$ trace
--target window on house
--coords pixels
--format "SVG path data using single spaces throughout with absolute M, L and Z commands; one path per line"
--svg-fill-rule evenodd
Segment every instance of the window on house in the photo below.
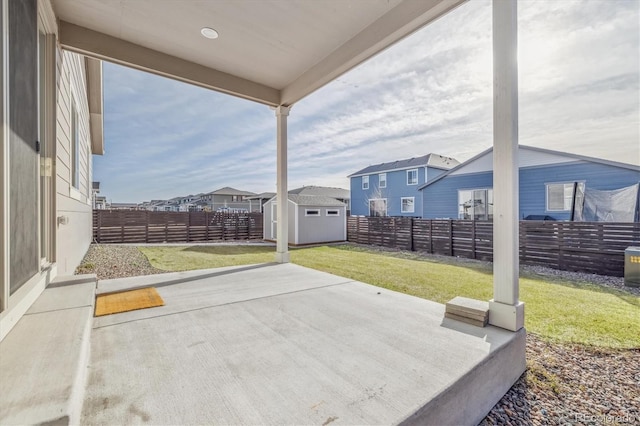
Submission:
M 80 179 L 80 153 L 79 119 L 77 109 L 73 100 L 72 99 L 71 114 L 71 183 L 74 188 L 79 189 Z
M 370 199 L 369 204 L 370 216 L 375 217 L 383 217 L 387 216 L 387 199 Z
M 574 182 L 570 182 L 566 183 L 554 183 L 546 184 L 546 211 L 570 211 L 573 204 Z M 578 182 L 579 189 L 584 191 L 584 182 Z
M 387 184 L 387 178 L 386 173 L 382 173 L 380 174 L 379 175 L 379 188 L 386 188 Z
M 362 189 L 365 190 L 369 189 L 369 176 L 363 176 L 362 179 Z
M 318 209 L 305 209 L 305 216 L 320 216 L 320 210 Z
M 414 213 L 415 209 L 414 205 L 415 201 L 415 197 L 402 197 L 401 200 L 401 212 L 404 213 Z
M 412 170 L 407 170 L 407 185 L 417 185 L 418 183 L 418 169 L 410 169 Z
M 233 202 L 237 202 L 242 201 L 240 195 L 232 195 L 231 200 Z
M 459 205 L 458 218 L 466 220 L 493 220 L 493 190 L 489 188 L 487 189 L 479 189 L 459 190 L 458 193 Z
M 339 210 L 337 209 L 327 209 L 326 212 L 326 216 L 339 216 Z

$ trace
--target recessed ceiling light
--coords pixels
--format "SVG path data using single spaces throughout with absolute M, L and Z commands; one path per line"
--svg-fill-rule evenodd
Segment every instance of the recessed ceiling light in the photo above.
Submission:
M 213 29 L 208 27 L 205 27 L 201 29 L 201 34 L 205 37 L 210 39 L 214 39 L 218 38 L 219 35 L 217 31 Z

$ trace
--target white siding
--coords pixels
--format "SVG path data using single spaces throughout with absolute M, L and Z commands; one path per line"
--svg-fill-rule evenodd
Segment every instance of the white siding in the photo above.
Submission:
M 519 167 L 522 168 L 534 166 L 538 166 L 558 164 L 579 161 L 578 159 L 560 154 L 549 153 L 532 150 L 525 147 L 519 147 Z M 449 176 L 460 175 L 475 173 L 485 172 L 493 170 L 493 151 L 490 151 L 481 157 L 450 173 Z
M 91 182 L 90 129 L 86 85 L 85 62 L 82 56 L 69 52 L 58 50 L 57 122 L 56 143 L 56 187 L 57 217 L 64 216 L 68 218 L 68 224 L 57 224 L 56 257 L 59 275 L 72 275 L 82 259 L 92 239 Z M 78 190 L 72 187 L 72 130 L 71 107 L 73 103 L 78 113 L 79 133 L 79 171 Z

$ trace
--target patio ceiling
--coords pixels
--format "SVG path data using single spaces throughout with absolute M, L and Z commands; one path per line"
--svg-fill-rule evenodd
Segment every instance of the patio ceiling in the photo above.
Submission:
M 451 10 L 466 0 L 319 0 L 315 1 L 293 0 L 190 0 L 52 0 L 54 11 L 59 20 L 59 36 L 62 48 L 172 78 L 272 106 L 289 106 L 406 36 Z M 214 40 L 204 38 L 200 32 L 205 26 L 215 29 L 220 35 Z

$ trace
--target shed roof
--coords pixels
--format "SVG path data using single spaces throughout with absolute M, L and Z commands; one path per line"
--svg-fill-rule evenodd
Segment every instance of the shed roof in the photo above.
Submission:
M 447 170 L 461 163 L 453 158 L 431 153 L 426 155 L 418 157 L 413 157 L 408 159 L 392 161 L 369 166 L 350 175 L 347 177 L 352 177 L 395 170 L 400 170 L 415 167 L 423 167 L 427 166 Z
M 346 206 L 346 204 L 332 197 L 323 196 L 315 195 L 307 195 L 289 194 L 288 199 L 295 204 L 301 206 L 333 207 L 342 207 Z M 274 196 L 270 201 L 275 202 L 278 198 Z
M 305 186 L 288 191 L 290 194 L 305 195 L 322 196 L 335 198 L 342 199 L 346 199 L 350 198 L 350 191 L 345 189 L 333 187 L 311 186 Z

